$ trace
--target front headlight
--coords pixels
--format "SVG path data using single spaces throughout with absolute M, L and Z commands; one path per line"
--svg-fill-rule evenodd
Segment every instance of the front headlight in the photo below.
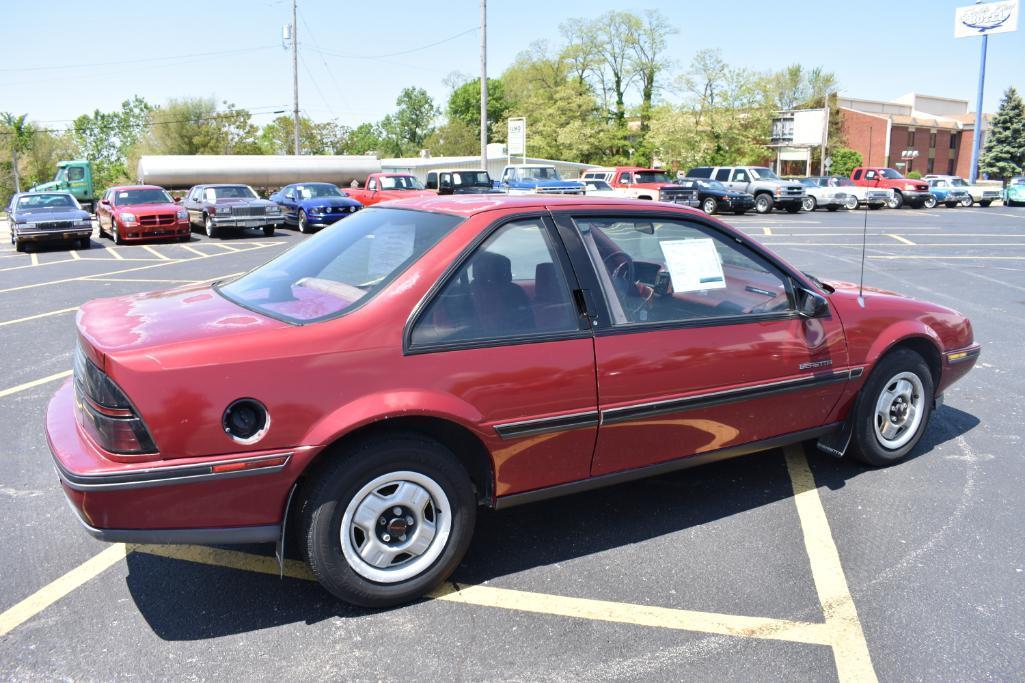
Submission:
M 133 213 L 123 212 L 120 216 L 121 221 L 127 223 L 136 222 L 136 217 Z
M 906 184 L 904 187 L 905 191 L 914 191 L 918 188 L 915 185 L 911 184 Z
M 210 214 L 230 215 L 231 211 L 230 206 L 215 206 L 210 208 Z
M 177 218 L 180 220 L 184 220 L 188 218 L 188 213 L 186 209 L 182 208 L 180 208 L 177 212 Z
M 277 205 L 271 205 L 266 208 L 266 213 L 271 214 L 277 214 L 281 212 L 281 208 Z

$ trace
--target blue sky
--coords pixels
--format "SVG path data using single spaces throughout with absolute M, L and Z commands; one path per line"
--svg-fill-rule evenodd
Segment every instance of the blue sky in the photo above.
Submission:
M 291 109 L 290 54 L 281 47 L 281 28 L 290 18 L 290 0 L 179 0 L 173 4 L 118 0 L 19 2 L 9 5 L 0 28 L 0 110 L 29 114 L 32 119 L 59 128 L 81 113 L 118 108 L 120 101 L 137 94 L 156 104 L 175 96 L 213 96 L 253 110 L 255 123 L 268 122 L 274 109 Z M 864 0 L 848 3 L 813 0 L 707 2 L 686 0 L 633 5 L 598 0 L 551 2 L 490 0 L 488 21 L 489 73 L 496 76 L 536 39 L 559 40 L 558 23 L 572 17 L 595 17 L 609 9 L 660 8 L 680 31 L 669 40 L 673 74 L 685 69 L 696 50 L 719 47 L 728 63 L 759 69 L 774 69 L 796 62 L 810 67 L 821 65 L 837 74 L 844 95 L 888 99 L 910 91 L 969 100 L 974 108 L 980 39 L 953 39 L 953 10 L 969 0 Z M 442 80 L 453 71 L 477 74 L 479 3 L 475 0 L 349 2 L 338 0 L 300 0 L 300 107 L 313 118 L 353 125 L 389 114 L 399 91 L 408 84 L 423 87 L 443 106 L 449 90 Z M 990 37 L 984 110 L 994 111 L 1007 86 L 1025 87 L 1025 24 L 1019 32 Z M 407 54 L 394 54 L 445 40 L 440 44 Z

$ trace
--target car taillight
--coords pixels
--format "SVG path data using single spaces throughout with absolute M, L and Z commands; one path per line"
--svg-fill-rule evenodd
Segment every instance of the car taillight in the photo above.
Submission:
M 88 358 L 79 345 L 75 353 L 74 378 L 76 409 L 80 424 L 97 445 L 109 452 L 127 455 L 155 454 L 158 450 L 147 428 L 122 390 Z

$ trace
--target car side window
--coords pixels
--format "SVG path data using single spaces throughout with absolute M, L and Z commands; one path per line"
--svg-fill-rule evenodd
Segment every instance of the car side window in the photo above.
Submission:
M 714 179 L 721 181 L 728 181 L 730 173 L 730 168 L 721 168 L 716 171 Z
M 633 173 L 625 172 L 620 174 L 619 182 L 625 184 L 629 184 L 634 182 L 633 177 Z
M 551 234 L 540 219 L 528 219 L 508 223 L 500 228 L 478 247 L 437 293 L 417 320 L 411 334 L 411 345 L 416 346 L 497 340 L 579 331 L 578 318 L 569 283 Z
M 861 179 L 862 171 L 863 170 L 859 169 L 854 172 L 853 179 L 856 180 Z
M 628 217 L 618 218 L 587 218 L 575 219 L 603 287 L 615 325 L 684 322 L 788 312 L 792 308 L 789 280 L 756 253 L 718 237 L 714 232 L 685 221 Z
M 84 179 L 85 172 L 84 168 L 76 166 L 68 169 L 68 181 L 75 181 Z
M 875 179 L 876 175 L 875 171 L 869 170 L 865 172 L 865 178 L 866 180 L 870 180 Z
M 736 169 L 733 174 L 733 182 L 749 182 L 749 178 L 747 172 L 742 169 Z
M 287 199 L 291 200 L 295 198 L 295 188 L 290 187 L 285 191 L 283 196 Z

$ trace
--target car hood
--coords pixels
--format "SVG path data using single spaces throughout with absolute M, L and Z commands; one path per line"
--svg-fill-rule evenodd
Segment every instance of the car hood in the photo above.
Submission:
M 221 198 L 217 199 L 213 202 L 205 202 L 217 205 L 239 205 L 262 206 L 276 206 L 276 203 L 269 200 L 258 198 L 254 199 L 250 198 L 243 198 L 229 197 L 227 198 Z
M 94 300 L 83 305 L 76 316 L 80 335 L 101 356 L 114 353 L 146 352 L 158 347 L 234 336 L 288 326 L 283 322 L 252 312 L 233 303 L 216 292 L 211 284 L 199 284 L 166 290 Z
M 306 209 L 318 207 L 339 207 L 362 206 L 361 202 L 349 197 L 321 197 L 319 198 L 312 198 L 300 200 L 297 204 L 300 207 Z
M 838 280 L 823 280 L 823 282 L 841 294 L 852 294 L 857 296 L 860 286 L 856 283 Z M 894 297 L 909 298 L 896 292 L 879 288 L 866 286 L 860 288 L 864 293 Z
M 171 211 L 175 212 L 179 209 L 179 205 L 175 203 L 145 203 L 147 204 L 129 205 L 118 205 L 114 207 L 116 212 L 142 213 L 149 212 L 156 212 Z
M 71 220 L 84 220 L 89 218 L 89 213 L 83 210 L 75 209 L 70 209 L 61 211 L 16 211 L 11 215 L 16 223 L 33 222 L 64 221 Z
M 576 188 L 584 186 L 579 181 L 561 180 L 535 179 L 519 179 L 510 183 L 514 185 L 535 186 L 553 187 Z

